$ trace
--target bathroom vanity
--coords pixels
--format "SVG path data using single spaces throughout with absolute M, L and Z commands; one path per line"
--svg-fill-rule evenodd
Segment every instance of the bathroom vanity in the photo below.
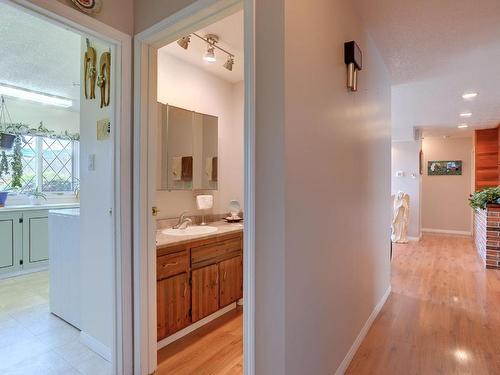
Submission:
M 165 345 L 174 340 L 166 339 L 177 333 L 179 337 L 190 328 L 194 329 L 225 311 L 236 307 L 236 302 L 243 297 L 243 225 L 221 223 L 211 224 L 217 227 L 217 232 L 209 234 L 186 236 L 170 236 L 158 230 L 157 239 L 157 340 Z

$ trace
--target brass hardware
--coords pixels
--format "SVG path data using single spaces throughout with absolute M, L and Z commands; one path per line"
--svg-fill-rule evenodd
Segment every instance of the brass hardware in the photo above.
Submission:
M 153 206 L 152 209 L 152 214 L 153 216 L 157 216 L 160 211 L 156 206 Z
M 100 106 L 101 108 L 109 106 L 110 102 L 110 81 L 111 73 L 110 75 L 111 63 L 111 52 L 106 52 L 101 55 L 100 62 L 100 74 L 98 77 L 97 84 L 100 88 L 101 94 L 101 101 Z
M 169 266 L 174 266 L 178 265 L 178 262 L 173 262 L 175 263 L 167 263 L 163 265 L 163 268 L 165 268 Z
M 87 46 L 87 50 L 84 56 L 84 93 L 86 99 L 95 99 L 95 89 L 97 72 L 96 65 L 96 53 L 95 48 L 91 47 L 89 39 L 86 40 Z M 88 86 L 90 86 L 90 92 L 89 94 Z
M 227 272 L 228 271 L 224 271 L 223 280 L 224 282 L 226 280 Z

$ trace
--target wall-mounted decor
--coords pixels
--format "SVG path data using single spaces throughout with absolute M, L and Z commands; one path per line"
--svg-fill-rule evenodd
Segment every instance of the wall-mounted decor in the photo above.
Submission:
M 100 73 L 98 79 L 97 84 L 100 88 L 101 94 L 101 102 L 100 107 L 102 108 L 106 106 L 109 106 L 110 102 L 110 80 L 111 58 L 111 52 L 106 52 L 101 55 L 100 60 Z
M 428 161 L 428 176 L 457 175 L 462 175 L 462 160 L 454 160 L 452 161 Z
M 72 0 L 72 1 L 75 5 L 77 7 L 81 10 L 86 13 L 93 14 L 99 13 L 101 9 L 102 5 L 102 0 Z
M 95 88 L 97 75 L 96 62 L 96 52 L 94 48 L 90 46 L 89 39 L 86 40 L 87 46 L 87 50 L 84 55 L 84 70 L 85 68 L 84 77 L 84 91 L 86 99 L 95 99 Z M 89 86 L 90 88 L 90 95 L 89 92 Z
M 355 41 L 351 41 L 344 44 L 344 59 L 347 66 L 347 87 L 350 91 L 357 92 L 357 83 L 358 79 L 357 74 L 358 71 L 362 70 L 362 52 L 358 45 L 357 45 Z

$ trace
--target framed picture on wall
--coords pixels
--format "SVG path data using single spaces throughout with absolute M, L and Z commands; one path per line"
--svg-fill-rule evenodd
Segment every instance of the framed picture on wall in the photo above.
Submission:
M 428 161 L 428 175 L 431 176 L 456 175 L 462 175 L 462 160 L 453 160 L 451 161 Z

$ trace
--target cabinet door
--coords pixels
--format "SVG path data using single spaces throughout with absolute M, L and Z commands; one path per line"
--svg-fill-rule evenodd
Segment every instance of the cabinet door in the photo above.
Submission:
M 42 267 L 48 265 L 48 211 L 35 211 L 23 213 L 23 260 L 24 268 Z
M 192 321 L 195 322 L 215 312 L 219 309 L 219 302 L 218 298 L 219 294 L 218 265 L 215 264 L 192 271 Z
M 221 262 L 219 265 L 220 289 L 220 294 L 219 299 L 221 308 L 226 306 L 242 298 L 243 288 L 243 278 L 242 257 L 238 256 Z
M 176 332 L 190 324 L 189 312 L 190 306 L 190 295 L 188 274 L 185 273 L 162 280 L 157 283 L 157 340 L 159 341 L 168 336 Z
M 20 264 L 22 248 L 22 224 L 20 223 L 21 215 L 18 213 L 0 213 L 0 273 L 6 273 L 15 272 L 20 270 Z

